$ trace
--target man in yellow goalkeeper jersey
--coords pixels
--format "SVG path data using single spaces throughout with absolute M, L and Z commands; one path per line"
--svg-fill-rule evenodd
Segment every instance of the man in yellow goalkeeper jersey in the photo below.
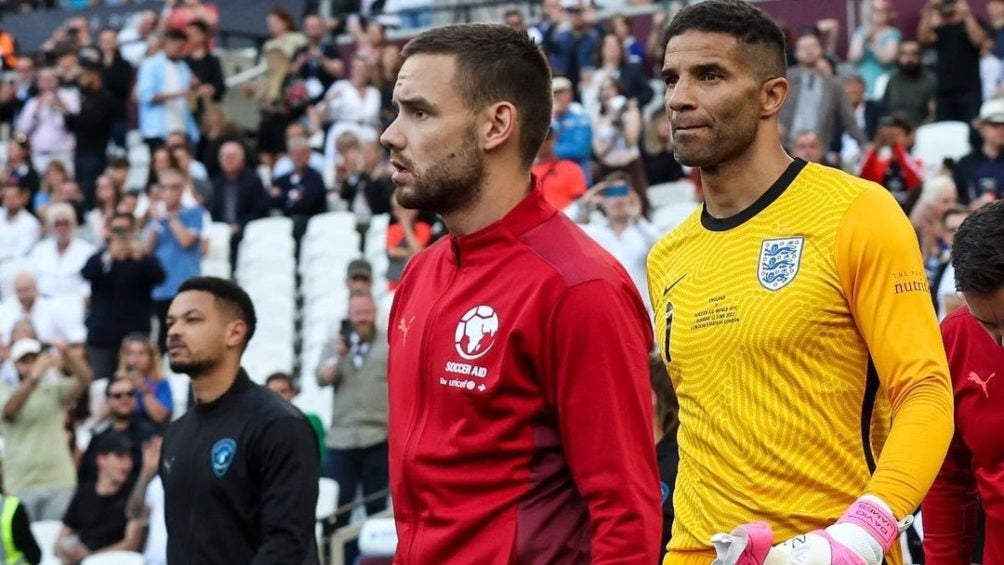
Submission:
M 675 492 L 675 524 L 665 565 L 708 564 L 716 555 L 711 539 L 717 534 L 718 564 L 900 564 L 894 541 L 936 476 L 952 434 L 952 394 L 945 356 L 915 233 L 893 197 L 881 187 L 835 170 L 788 157 L 779 142 L 778 113 L 796 86 L 803 101 L 811 84 L 790 85 L 786 78 L 783 34 L 761 10 L 739 0 L 709 0 L 682 10 L 666 29 L 667 46 L 663 74 L 677 160 L 700 170 L 706 199 L 703 207 L 655 245 L 648 258 L 650 292 L 656 316 L 656 337 L 680 402 L 680 466 Z M 797 107 L 795 120 L 805 128 L 817 116 L 808 108 Z

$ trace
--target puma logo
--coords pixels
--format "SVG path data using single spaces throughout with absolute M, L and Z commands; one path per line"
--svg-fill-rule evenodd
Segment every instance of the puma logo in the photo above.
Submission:
M 989 382 L 996 374 L 992 372 L 984 381 L 976 372 L 970 372 L 969 375 L 968 380 L 973 382 L 979 385 L 984 393 L 985 397 L 989 398 L 987 386 Z
M 401 318 L 398 325 L 398 329 L 402 332 L 402 345 L 406 345 L 407 337 L 409 329 L 410 331 L 411 326 L 415 319 L 415 316 L 413 316 L 409 319 Z

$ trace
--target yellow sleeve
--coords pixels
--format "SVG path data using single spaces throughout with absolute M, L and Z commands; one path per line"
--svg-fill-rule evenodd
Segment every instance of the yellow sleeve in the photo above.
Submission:
M 836 238 L 836 263 L 840 282 L 859 331 L 866 342 L 872 362 L 892 408 L 892 427 L 865 493 L 877 496 L 889 504 L 898 519 L 915 511 L 938 473 L 953 434 L 953 395 L 947 362 L 915 232 L 893 197 L 879 187 L 868 187 L 853 201 L 839 227 Z

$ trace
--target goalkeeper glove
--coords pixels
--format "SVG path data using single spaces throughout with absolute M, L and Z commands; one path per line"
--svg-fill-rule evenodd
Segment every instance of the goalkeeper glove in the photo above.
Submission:
M 887 505 L 878 498 L 866 495 L 850 506 L 837 523 L 825 529 L 794 537 L 766 550 L 766 544 L 772 543 L 772 534 L 767 524 L 757 523 L 737 527 L 731 534 L 716 534 L 712 539 L 718 556 L 712 565 L 880 565 L 885 554 L 897 539 L 900 532 L 912 523 L 912 516 L 898 524 Z

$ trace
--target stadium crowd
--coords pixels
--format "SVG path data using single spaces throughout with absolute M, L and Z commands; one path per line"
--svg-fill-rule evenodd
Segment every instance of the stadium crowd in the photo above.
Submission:
M 163 563 L 162 489 L 154 476 L 159 445 L 152 440 L 189 399 L 170 386 L 162 364 L 164 315 L 183 281 L 200 273 L 211 223 L 227 224 L 234 262 L 247 224 L 268 216 L 288 216 L 299 241 L 313 217 L 335 209 L 352 211 L 362 234 L 379 215 L 387 218 L 385 273 L 354 260 L 345 274 L 347 320 L 333 328 L 316 374 L 299 376 L 337 390 L 330 424 L 317 424 L 326 474 L 340 483 L 339 507 L 355 500 L 357 483 L 367 497 L 387 489 L 386 379 L 386 344 L 378 306 L 392 293 L 408 260 L 444 233 L 436 216 L 402 208 L 393 201 L 392 167 L 378 137 L 397 113 L 390 99 L 400 64 L 400 45 L 388 39 L 382 23 L 351 18 L 343 29 L 353 42 L 345 57 L 329 23 L 316 13 L 297 18 L 279 6 L 263 21 L 265 74 L 238 89 L 259 109 L 260 125 L 250 132 L 229 119 L 223 102 L 228 86 L 212 39 L 220 24 L 216 6 L 196 0 L 142 13 L 132 28 L 91 30 L 85 17 L 70 17 L 35 54 L 16 50 L 17 30 L 0 31 L 0 128 L 9 133 L 0 178 L 0 278 L 9 281 L 0 298 L 0 387 L 4 437 L 3 493 L 18 497 L 21 509 L 0 519 L 28 563 L 51 551 L 66 563 L 77 563 L 91 553 L 116 549 L 146 551 L 147 563 Z M 891 0 L 871 0 L 846 53 L 838 52 L 839 23 L 827 18 L 810 29 L 789 30 L 789 78 L 793 90 L 781 117 L 782 142 L 795 157 L 836 167 L 881 184 L 895 196 L 916 227 L 934 303 L 942 317 L 960 305 L 950 262 L 954 232 L 971 211 L 1004 195 L 1004 0 L 988 0 L 986 13 L 975 14 L 960 0 L 945 8 L 925 7 L 918 30 L 897 30 Z M 674 160 L 670 129 L 660 95 L 661 29 L 673 14 L 655 9 L 648 36 L 634 33 L 635 18 L 617 14 L 602 17 L 584 0 L 541 0 L 541 20 L 530 22 L 519 9 L 504 12 L 504 24 L 528 32 L 544 50 L 555 73 L 553 125 L 532 169 L 547 201 L 564 211 L 619 260 L 647 299 L 645 259 L 652 244 L 700 202 L 699 176 Z M 660 461 L 665 477 L 675 474 L 673 401 L 664 373 L 654 377 Z M 960 158 L 927 163 L 914 145 L 941 122 L 967 124 L 953 133 Z M 40 520 L 63 521 L 55 547 L 38 549 L 26 524 Z M 288 375 L 272 375 L 268 385 L 289 400 L 300 385 Z M 148 172 L 128 160 L 139 143 L 149 150 Z M 378 513 L 387 502 L 369 500 L 365 510 Z

